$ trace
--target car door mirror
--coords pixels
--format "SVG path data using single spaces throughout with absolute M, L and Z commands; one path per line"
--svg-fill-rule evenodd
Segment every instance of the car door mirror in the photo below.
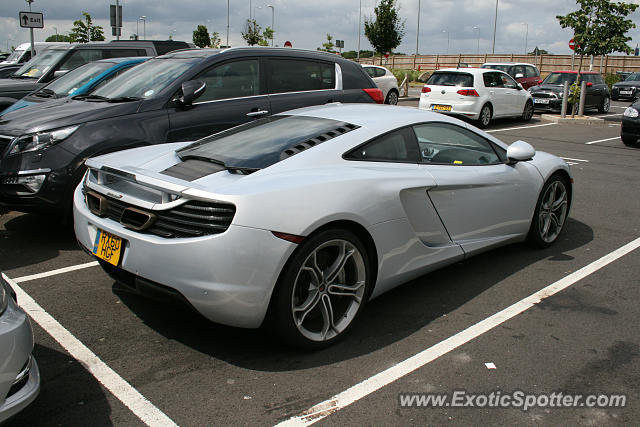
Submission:
M 516 79 L 519 79 L 524 78 L 524 75 L 521 73 L 517 73 L 515 76 Z
M 193 101 L 203 94 L 206 86 L 205 82 L 201 80 L 190 80 L 192 81 L 182 82 L 182 96 L 177 99 L 179 103 L 186 107 L 192 105 Z
M 530 160 L 534 157 L 535 153 L 535 149 L 531 145 L 524 141 L 518 140 L 510 145 L 507 150 L 507 157 L 510 163 L 515 163 L 521 161 L 526 161 Z
M 517 88 L 518 90 L 522 90 L 525 88 L 521 85 L 523 84 L 517 83 Z

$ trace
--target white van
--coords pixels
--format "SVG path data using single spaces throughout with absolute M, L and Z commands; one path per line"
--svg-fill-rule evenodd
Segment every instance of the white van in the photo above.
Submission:
M 26 62 L 30 60 L 31 56 L 30 43 L 22 43 L 16 47 L 16 48 L 6 60 L 0 62 L 0 66 L 10 64 L 21 64 Z M 69 45 L 69 42 L 34 42 L 34 46 L 36 53 L 40 50 L 53 46 Z

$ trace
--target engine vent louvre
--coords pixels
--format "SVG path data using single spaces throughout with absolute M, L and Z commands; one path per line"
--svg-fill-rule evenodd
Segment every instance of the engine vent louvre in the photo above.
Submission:
M 280 155 L 280 160 L 283 160 L 294 155 L 341 135 L 349 132 L 358 128 L 359 126 L 348 123 L 342 123 L 340 126 L 332 130 L 300 143 L 292 147 L 285 149 Z

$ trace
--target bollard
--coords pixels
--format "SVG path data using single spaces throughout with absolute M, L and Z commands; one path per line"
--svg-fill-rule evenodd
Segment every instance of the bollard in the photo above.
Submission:
M 563 93 L 563 95 L 561 107 L 561 117 L 565 119 L 566 116 L 568 101 L 569 81 L 568 80 L 564 82 Z
M 579 109 L 578 113 L 581 117 L 584 113 L 584 107 L 586 95 L 586 81 L 582 79 L 581 84 L 580 94 Z

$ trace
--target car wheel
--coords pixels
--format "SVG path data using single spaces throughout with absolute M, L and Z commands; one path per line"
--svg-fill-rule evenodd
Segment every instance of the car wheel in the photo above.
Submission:
M 528 240 L 534 247 L 545 248 L 555 243 L 563 230 L 565 225 L 569 206 L 568 194 L 568 184 L 566 180 L 559 175 L 553 175 L 544 185 L 540 194 L 536 207 L 528 235 Z
M 632 136 L 626 136 L 622 135 L 621 138 L 624 145 L 631 146 L 635 146 L 637 142 L 637 138 Z
M 601 103 L 598 107 L 598 112 L 601 113 L 608 113 L 610 108 L 610 98 L 605 96 Z
M 330 345 L 346 334 L 360 314 L 369 295 L 372 277 L 366 250 L 359 238 L 350 231 L 342 229 L 328 229 L 306 239 L 296 251 L 285 267 L 274 296 L 272 311 L 275 330 L 285 342 L 296 347 L 311 349 L 319 349 Z
M 524 109 L 522 115 L 522 120 L 525 121 L 530 121 L 533 115 L 534 111 L 534 107 L 532 102 L 528 100 L 525 104 Z
M 397 105 L 398 101 L 398 92 L 397 92 L 394 90 L 390 90 L 387 95 L 385 102 L 386 104 L 393 105 Z
M 491 120 L 492 114 L 492 110 L 490 105 L 489 104 L 485 104 L 482 108 L 480 112 L 479 117 L 477 121 L 477 126 L 480 128 L 486 128 L 489 124 Z

